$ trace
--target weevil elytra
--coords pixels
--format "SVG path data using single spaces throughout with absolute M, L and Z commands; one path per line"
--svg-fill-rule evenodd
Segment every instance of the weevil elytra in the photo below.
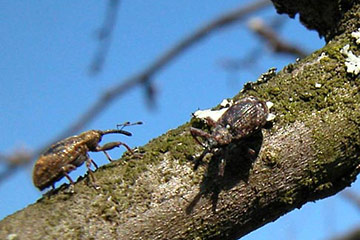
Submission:
M 70 182 L 72 186 L 74 183 L 68 173 L 80 166 L 85 162 L 94 187 L 98 187 L 95 184 L 95 178 L 90 168 L 92 163 L 97 168 L 96 163 L 89 157 L 88 152 L 98 152 L 103 151 L 109 161 L 112 161 L 109 155 L 106 151 L 122 145 L 130 152 L 132 153 L 131 148 L 126 144 L 122 142 L 111 142 L 99 147 L 99 143 L 101 140 L 103 135 L 115 133 L 131 136 L 131 133 L 120 129 L 114 129 L 112 130 L 107 130 L 103 131 L 99 130 L 92 130 L 86 131 L 78 135 L 72 136 L 58 142 L 49 147 L 38 159 L 35 164 L 33 170 L 33 182 L 35 186 L 41 190 L 51 186 L 54 190 L 54 184 L 59 180 L 65 176 Z
M 214 151 L 214 149 L 221 148 L 235 141 L 239 141 L 248 137 L 259 131 L 266 123 L 269 114 L 269 110 L 265 102 L 253 96 L 249 96 L 238 101 L 226 110 L 216 122 L 210 118 L 205 118 L 206 124 L 214 128 L 213 129 L 212 133 L 209 133 L 197 128 L 191 127 L 190 132 L 196 142 L 205 147 L 204 151 L 196 161 L 194 167 L 195 170 L 207 153 Z M 222 158 L 222 166 L 220 166 L 220 175 L 223 175 L 225 162 Z M 197 139 L 198 136 L 206 139 L 206 145 L 205 145 Z M 252 152 L 250 148 L 248 152 Z

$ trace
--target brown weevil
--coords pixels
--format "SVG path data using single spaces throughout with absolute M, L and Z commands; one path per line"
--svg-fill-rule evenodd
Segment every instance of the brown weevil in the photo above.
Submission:
M 101 140 L 103 135 L 115 133 L 131 136 L 131 133 L 120 129 L 114 129 L 112 130 L 107 130 L 103 131 L 99 130 L 92 130 L 86 131 L 78 135 L 72 136 L 55 143 L 42 153 L 36 162 L 33 169 L 33 182 L 36 187 L 42 190 L 50 186 L 54 189 L 54 184 L 59 180 L 65 176 L 70 182 L 71 186 L 73 186 L 74 182 L 69 175 L 69 173 L 81 165 L 85 162 L 94 187 L 97 188 L 95 182 L 95 178 L 90 168 L 92 163 L 97 168 L 96 163 L 89 157 L 88 152 L 98 152 L 103 151 L 109 161 L 112 161 L 109 155 L 106 151 L 122 145 L 130 152 L 132 153 L 131 148 L 126 144 L 122 142 L 111 142 L 99 147 L 99 143 Z
M 211 133 L 209 133 L 197 128 L 191 127 L 190 132 L 196 142 L 205 147 L 204 151 L 196 161 L 193 169 L 196 170 L 200 163 L 207 153 L 215 151 L 217 149 L 225 147 L 231 143 L 236 141 L 240 141 L 252 135 L 260 130 L 266 124 L 269 113 L 269 110 L 265 102 L 253 96 L 248 96 L 236 102 L 225 111 L 217 121 L 216 121 L 207 116 L 205 119 L 207 125 L 214 128 Z M 225 159 L 221 159 L 220 171 L 219 175 L 223 177 L 225 163 Z M 197 136 L 206 139 L 206 145 L 198 140 Z M 250 148 L 248 152 L 252 152 Z

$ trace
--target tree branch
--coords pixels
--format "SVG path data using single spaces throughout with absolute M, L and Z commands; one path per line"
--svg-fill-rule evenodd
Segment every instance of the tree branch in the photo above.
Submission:
M 99 31 L 97 35 L 97 37 L 99 41 L 99 45 L 94 58 L 91 64 L 89 69 L 91 74 L 98 74 L 101 70 L 104 64 L 106 56 L 109 50 L 112 38 L 112 36 L 116 23 L 118 11 L 119 10 L 120 0 L 108 0 L 108 5 L 107 10 L 105 15 L 105 19 L 103 25 Z
M 344 23 L 349 20 L 344 17 L 344 13 L 348 12 L 348 10 L 352 8 L 356 1 L 348 0 L 320 0 L 316 1 L 306 0 L 298 0 L 295 5 L 293 0 L 271 0 L 276 8 L 278 13 L 285 13 L 289 15 L 289 17 L 294 18 L 296 14 L 299 14 L 300 21 L 309 29 L 314 29 L 320 34 L 318 35 L 326 37 L 325 38 L 327 42 L 336 36 L 342 34 L 350 29 L 346 28 Z M 355 19 L 352 20 L 356 21 Z
M 137 150 L 143 157 L 137 158 L 126 154 L 121 160 L 113 162 L 98 169 L 95 174 L 101 190 L 95 190 L 82 179 L 75 184 L 76 194 L 66 194 L 66 186 L 62 186 L 54 195 L 40 199 L 37 203 L 0 221 L 0 238 L 6 239 L 12 233 L 20 238 L 35 239 L 50 238 L 63 239 L 90 238 L 101 239 L 236 239 L 276 219 L 295 208 L 299 208 L 308 201 L 313 201 L 335 194 L 353 182 L 359 172 L 360 127 L 360 105 L 359 86 L 353 75 L 347 73 L 343 55 L 338 47 L 350 43 L 356 47 L 354 39 L 348 34 L 344 34 L 307 58 L 288 66 L 271 79 L 254 83 L 241 92 L 235 99 L 248 95 L 254 95 L 274 103 L 273 111 L 276 115 L 273 127 L 239 145 L 233 143 L 225 149 L 227 156 L 224 178 L 220 178 L 216 175 L 219 158 L 215 155 L 208 157 L 205 165 L 201 166 L 197 172 L 192 171 L 194 157 L 202 152 L 202 147 L 195 144 L 189 132 L 190 123 L 184 125 L 163 135 Z M 245 157 L 244 146 L 250 146 L 257 150 L 257 158 L 252 162 Z
M 250 20 L 248 25 L 250 29 L 254 31 L 258 36 L 268 43 L 268 44 L 272 49 L 275 53 L 281 53 L 291 55 L 295 57 L 302 58 L 306 57 L 308 54 L 298 46 L 286 42 L 278 36 L 278 35 L 275 31 L 265 24 L 263 20 L 259 18 L 254 18 Z
M 248 85 L 235 99 L 250 95 L 256 96 L 274 103 L 272 110 L 276 115 L 272 128 L 240 143 L 233 143 L 223 148 L 226 153 L 226 166 L 223 178 L 217 175 L 220 158 L 215 154 L 205 159 L 206 164 L 193 171 L 193 161 L 204 149 L 195 143 L 189 132 L 190 125 L 198 122 L 193 121 L 170 131 L 137 150 L 137 154 L 133 156 L 125 154 L 120 161 L 115 161 L 98 169 L 95 174 L 97 181 L 101 188 L 97 190 L 87 184 L 86 179 L 80 179 L 75 185 L 76 194 L 67 193 L 65 184 L 52 195 L 41 199 L 36 203 L 0 221 L 0 239 L 12 238 L 29 239 L 237 239 L 292 210 L 300 207 L 308 201 L 314 201 L 335 194 L 353 182 L 360 171 L 360 101 L 358 77 L 347 72 L 346 57 L 342 48 L 347 44 L 351 45 L 352 53 L 358 55 L 360 50 L 350 32 L 345 32 L 332 40 L 323 48 L 306 58 L 286 67 L 274 77 Z M 255 149 L 257 158 L 252 161 L 245 154 L 246 146 Z M 360 5 L 356 4 L 350 13 L 345 13 L 343 17 L 356 16 L 360 13 Z

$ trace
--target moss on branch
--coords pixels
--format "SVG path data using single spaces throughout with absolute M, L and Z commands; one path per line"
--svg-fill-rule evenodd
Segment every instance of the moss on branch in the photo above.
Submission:
M 80 180 L 75 184 L 76 194 L 66 194 L 66 186 L 61 187 L 54 195 L 44 198 L 22 210 L 0 221 L 0 238 L 27 239 L 140 239 L 226 239 L 236 239 L 250 232 L 296 208 L 300 208 L 303 204 L 335 194 L 353 182 L 359 172 L 360 115 L 359 77 L 346 72 L 345 58 L 340 51 L 346 44 L 351 44 L 353 53 L 359 55 L 360 51 L 350 33 L 346 32 L 306 58 L 287 66 L 272 78 L 247 85 L 234 99 L 238 99 L 250 94 L 274 103 L 272 110 L 276 115 L 272 129 L 262 130 L 262 135 L 256 136 L 247 143 L 258 148 L 256 159 L 252 162 L 245 157 L 243 146 L 235 144 L 228 146 L 229 158 L 223 179 L 215 175 L 219 160 L 215 155 L 206 157 L 205 163 L 195 173 L 192 169 L 193 161 L 203 150 L 201 146 L 196 145 L 189 132 L 190 123 L 186 123 L 176 129 L 171 130 L 143 146 L 138 148 L 134 157 L 126 154 L 120 159 L 98 169 L 95 174 L 101 189 L 96 190 L 87 184 L 86 178 Z

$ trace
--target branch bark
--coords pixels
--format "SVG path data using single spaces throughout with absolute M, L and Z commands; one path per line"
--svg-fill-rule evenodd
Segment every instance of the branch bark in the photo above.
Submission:
M 356 1 L 348 0 L 319 0 L 315 1 L 311 0 L 301 0 L 297 1 L 294 5 L 294 1 L 288 0 L 271 0 L 279 13 L 285 13 L 289 15 L 289 17 L 294 18 L 296 14 L 299 14 L 300 20 L 308 29 L 313 29 L 315 30 L 328 41 L 340 34 L 346 32 L 349 25 L 349 19 L 345 16 L 348 11 L 352 8 Z
M 334 38 L 323 48 L 304 59 L 286 67 L 275 76 L 249 84 L 234 99 L 249 95 L 254 95 L 274 103 L 272 110 L 277 116 L 273 123 L 273 127 L 241 144 L 232 144 L 226 148 L 228 155 L 224 178 L 217 177 L 218 156 L 208 156 L 207 163 L 194 172 L 192 168 L 194 158 L 204 150 L 195 143 L 189 133 L 189 126 L 197 122 L 187 123 L 153 140 L 137 150 L 143 157 L 133 157 L 126 154 L 119 160 L 103 166 L 94 173 L 101 188 L 97 191 L 85 182 L 87 178 L 79 180 L 75 186 L 76 194 L 66 194 L 66 186 L 62 186 L 54 195 L 42 198 L 36 203 L 0 221 L 0 239 L 15 237 L 22 239 L 237 239 L 309 201 L 314 201 L 335 194 L 353 182 L 360 170 L 360 98 L 358 77 L 346 72 L 345 57 L 340 51 L 345 44 L 350 44 L 354 54 L 359 55 L 360 51 L 351 35 L 356 26 L 351 20 L 349 26 L 341 26 L 345 30 Z M 250 145 L 257 150 L 257 157 L 252 163 L 244 155 L 244 145 Z M 354 4 L 351 9 L 341 14 L 346 19 L 352 19 L 360 13 L 360 4 Z

